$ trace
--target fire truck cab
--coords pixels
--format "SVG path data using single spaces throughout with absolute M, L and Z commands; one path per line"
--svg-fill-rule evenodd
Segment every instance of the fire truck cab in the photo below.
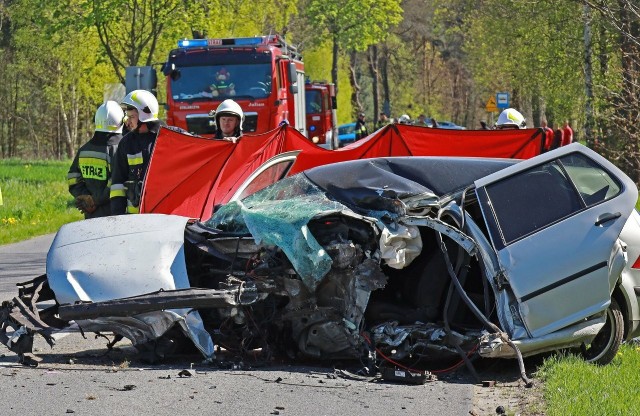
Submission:
M 306 125 L 304 89 L 304 66 L 300 53 L 278 35 L 255 37 L 219 39 L 186 39 L 178 41 L 178 48 L 171 51 L 161 69 L 166 78 L 166 98 L 167 124 L 183 128 L 193 134 L 210 137 L 215 133 L 215 110 L 222 101 L 231 98 L 241 106 L 245 115 L 243 129 L 245 133 L 258 134 L 270 131 L 285 121 L 308 137 Z
M 308 132 L 308 136 L 311 141 L 326 148 L 334 149 L 338 149 L 337 137 L 337 133 L 333 130 L 337 128 L 337 105 L 335 84 L 324 81 L 308 81 L 305 84 L 306 118 L 307 116 L 306 124 Z M 334 138 L 336 139 L 334 144 Z

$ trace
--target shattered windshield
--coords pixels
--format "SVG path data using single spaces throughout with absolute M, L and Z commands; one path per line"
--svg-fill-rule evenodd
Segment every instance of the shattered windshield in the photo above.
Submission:
M 284 179 L 240 201 L 231 202 L 223 206 L 204 224 L 208 227 L 230 232 L 251 233 L 256 242 L 280 247 L 285 253 L 305 284 L 310 288 L 315 288 L 316 284 L 331 268 L 332 260 L 308 230 L 307 225 L 310 220 L 320 214 L 324 215 L 345 210 L 345 206 L 338 202 L 328 199 L 324 192 L 308 180 L 304 174 L 298 174 Z
M 281 180 L 245 198 L 239 203 L 232 202 L 221 207 L 210 219 L 206 221 L 205 225 L 211 228 L 217 228 L 231 232 L 249 232 L 243 219 L 240 207 L 244 210 L 271 215 L 280 215 L 284 221 L 289 221 L 306 215 L 307 212 L 316 212 L 326 206 L 333 208 L 336 204 L 327 199 L 323 191 L 313 184 L 303 175 L 296 175 Z

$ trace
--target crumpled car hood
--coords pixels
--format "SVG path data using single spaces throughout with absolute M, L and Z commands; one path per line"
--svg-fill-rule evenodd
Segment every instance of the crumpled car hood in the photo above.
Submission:
M 163 289 L 169 290 L 189 287 L 184 255 L 184 228 L 189 218 L 185 217 L 151 214 L 99 218 L 66 224 L 58 232 L 48 253 L 46 269 L 50 287 L 54 292 L 59 303 L 64 304 L 79 301 L 91 301 L 95 302 L 139 295 Z
M 184 248 L 184 231 L 189 218 L 185 217 L 157 214 L 146 214 L 99 218 L 66 224 L 58 232 L 47 255 L 47 276 L 49 284 L 59 304 L 73 304 L 79 301 L 98 302 L 141 295 L 161 290 L 185 289 L 190 287 L 186 266 Z M 180 324 L 186 334 L 206 357 L 212 357 L 214 353 L 213 341 L 204 329 L 198 311 L 187 309 L 175 309 L 142 314 L 126 318 L 105 318 L 84 320 L 77 322 L 83 329 L 91 331 L 111 330 L 141 343 L 158 338 L 176 323 Z

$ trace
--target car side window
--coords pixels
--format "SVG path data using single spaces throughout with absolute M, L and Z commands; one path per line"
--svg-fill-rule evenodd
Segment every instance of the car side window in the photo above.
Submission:
M 527 170 L 486 186 L 486 190 L 503 244 L 507 245 L 563 219 L 584 208 L 585 204 L 561 166 L 556 160 Z
M 592 206 L 609 199 L 613 198 L 621 192 L 621 186 L 608 172 L 591 160 L 578 153 L 574 153 L 561 158 L 560 160 L 567 173 L 579 192 L 587 207 Z

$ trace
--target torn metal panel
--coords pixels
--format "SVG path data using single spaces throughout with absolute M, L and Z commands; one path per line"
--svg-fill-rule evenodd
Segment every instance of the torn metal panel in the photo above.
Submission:
M 178 324 L 186 335 L 207 360 L 215 357 L 215 346 L 210 335 L 204 328 L 201 317 L 197 311 L 185 308 L 171 310 L 150 312 L 133 316 L 111 317 L 103 317 L 85 320 L 81 319 L 77 320 L 77 324 L 84 332 L 112 332 L 123 336 L 131 341 L 134 346 L 143 345 L 158 339 L 173 327 Z
M 0 312 L 0 341 L 4 344 L 11 350 L 19 354 L 23 354 L 31 351 L 33 347 L 33 342 L 34 334 L 40 334 L 47 342 L 51 347 L 56 343 L 52 336 L 55 332 L 55 328 L 50 327 L 28 308 L 20 298 L 15 298 L 11 301 L 7 301 L 3 302 Z
M 105 217 L 65 224 L 57 233 L 47 257 L 47 273 L 49 284 L 60 304 L 88 301 L 96 302 L 140 295 L 159 290 L 172 290 L 190 287 L 184 257 L 184 232 L 188 218 L 163 215 L 152 214 L 141 216 Z
M 221 308 L 240 305 L 248 305 L 254 303 L 261 297 L 265 297 L 266 293 L 259 293 L 256 284 L 246 283 L 234 289 L 223 290 L 217 289 L 187 289 L 168 291 L 160 291 L 140 296 L 100 302 L 80 303 L 69 305 L 60 305 L 59 310 L 60 318 L 67 320 L 91 319 L 114 316 L 129 316 L 149 312 L 168 309 L 191 308 Z
M 548 335 L 542 337 L 514 340 L 513 342 L 518 348 L 524 357 L 563 348 L 573 347 L 582 343 L 588 344 L 595 337 L 605 324 L 605 317 L 596 317 Z M 480 343 L 478 351 L 481 356 L 489 358 L 516 358 L 516 353 L 512 347 L 498 334 L 490 334 L 486 333 L 480 339 Z
M 133 345 L 140 345 L 158 339 L 170 329 L 178 322 L 184 318 L 174 310 L 167 310 L 135 315 L 136 316 L 110 317 L 98 318 L 86 320 L 80 319 L 76 321 L 79 327 L 86 332 L 106 332 L 110 331 L 123 336 L 131 341 Z
M 58 303 L 63 305 L 59 315 L 66 320 L 77 320 L 85 330 L 107 331 L 112 330 L 130 339 L 134 344 L 143 342 L 159 337 L 176 323 L 180 323 L 202 352 L 209 357 L 213 355 L 213 342 L 210 337 L 202 333 L 203 324 L 197 314 L 186 316 L 189 309 L 143 314 L 148 311 L 191 306 L 188 301 L 173 299 L 158 307 L 160 300 L 148 298 L 146 305 L 125 302 L 98 306 L 103 302 L 156 292 L 190 288 L 184 253 L 184 241 L 185 227 L 189 219 L 184 217 L 151 214 L 142 216 L 129 216 L 107 217 L 66 224 L 60 229 L 53 242 L 47 257 L 47 273 L 48 281 Z M 89 304 L 73 305 L 77 302 L 93 302 Z M 220 297 L 222 304 L 226 304 L 224 295 Z
M 440 220 L 432 218 L 418 217 L 407 217 L 402 220 L 402 223 L 415 226 L 426 226 L 440 233 L 445 235 L 458 243 L 468 254 L 472 256 L 476 254 L 476 245 L 475 241 L 464 234 L 463 232 Z
M 197 310 L 192 309 L 187 311 L 187 313 L 183 315 L 183 319 L 179 321 L 181 327 L 184 332 L 206 359 L 211 359 L 215 358 L 215 346 L 210 334 L 205 328 L 201 316 Z

